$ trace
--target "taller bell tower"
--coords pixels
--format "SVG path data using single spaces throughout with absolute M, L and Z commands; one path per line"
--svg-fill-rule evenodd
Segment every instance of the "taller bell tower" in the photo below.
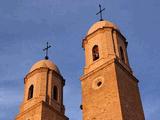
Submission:
M 82 94 L 82 104 L 83 120 L 144 120 L 144 115 L 138 87 L 138 81 L 134 75 L 133 76 L 132 70 L 129 64 L 127 52 L 127 42 L 125 38 L 121 33 L 117 26 L 112 23 L 108 21 L 103 20 L 94 24 L 89 30 L 86 36 L 83 41 L 82 45 L 84 49 L 85 55 L 85 63 L 84 72 L 81 78 Z

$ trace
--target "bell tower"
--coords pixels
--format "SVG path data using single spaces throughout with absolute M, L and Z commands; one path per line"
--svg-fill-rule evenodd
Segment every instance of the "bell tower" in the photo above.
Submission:
M 63 88 L 65 84 L 65 81 L 60 73 L 60 72 L 56 65 L 51 61 L 47 59 L 43 60 L 41 60 L 34 64 L 24 79 L 24 98 L 22 103 L 20 107 L 20 111 L 18 115 L 16 116 L 16 120 L 68 120 L 64 113 L 65 113 L 65 109 L 63 103 Z
M 84 48 L 85 56 L 85 64 L 83 74 L 81 78 L 82 94 L 82 104 L 83 120 L 144 120 L 144 115 L 138 87 L 138 81 L 134 75 L 133 76 L 132 70 L 129 64 L 127 52 L 127 42 L 125 38 L 121 33 L 117 26 L 110 22 L 105 20 L 101 20 L 93 25 L 89 30 L 85 38 L 83 39 L 82 46 Z

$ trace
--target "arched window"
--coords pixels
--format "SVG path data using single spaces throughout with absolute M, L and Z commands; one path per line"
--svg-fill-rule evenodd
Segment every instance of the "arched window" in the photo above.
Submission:
M 54 86 L 52 89 L 52 98 L 57 101 L 58 101 L 58 90 L 57 86 Z
M 28 95 L 28 100 L 32 98 L 33 96 L 34 86 L 32 84 L 29 88 Z
M 124 53 L 122 47 L 120 47 L 120 53 L 122 62 L 125 62 Z
M 95 45 L 92 49 L 92 53 L 93 61 L 97 60 L 98 58 L 99 60 L 99 49 L 97 45 Z

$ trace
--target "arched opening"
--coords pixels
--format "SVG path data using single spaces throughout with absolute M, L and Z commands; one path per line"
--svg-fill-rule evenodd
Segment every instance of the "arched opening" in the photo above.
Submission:
M 93 61 L 97 60 L 98 58 L 99 60 L 99 49 L 97 45 L 95 45 L 92 49 L 92 53 Z
M 122 62 L 125 62 L 124 53 L 122 47 L 120 47 L 120 53 Z
M 28 100 L 32 98 L 33 96 L 34 86 L 32 84 L 29 88 L 28 95 Z
M 54 86 L 52 90 L 52 98 L 57 101 L 58 101 L 58 90 L 57 86 Z

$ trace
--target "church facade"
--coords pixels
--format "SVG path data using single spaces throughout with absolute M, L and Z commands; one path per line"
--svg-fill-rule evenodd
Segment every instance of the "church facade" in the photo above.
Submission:
M 83 115 L 83 120 L 145 120 L 138 85 L 138 81 L 134 75 L 130 66 L 129 63 L 127 51 L 127 42 L 125 38 L 121 33 L 117 26 L 110 22 L 105 20 L 94 23 L 89 30 L 86 36 L 83 40 L 82 44 L 85 54 L 85 65 L 83 70 L 83 74 L 80 79 L 82 88 L 82 103 L 81 107 Z M 65 84 L 65 81 L 58 68 L 51 60 L 45 59 L 46 60 L 41 60 L 34 64 L 26 76 L 24 80 L 24 96 L 23 101 L 20 107 L 20 113 L 16 116 L 15 120 L 70 120 L 65 114 L 65 108 L 63 104 L 63 88 Z

